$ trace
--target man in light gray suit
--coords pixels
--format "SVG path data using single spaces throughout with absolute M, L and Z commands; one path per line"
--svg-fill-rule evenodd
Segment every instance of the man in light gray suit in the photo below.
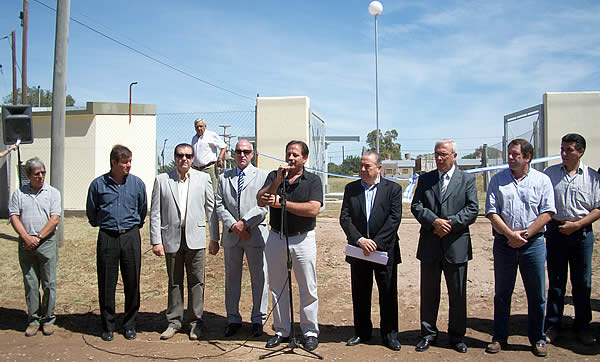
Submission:
M 253 305 L 251 316 L 252 328 L 252 334 L 256 337 L 262 335 L 268 306 L 268 292 L 266 278 L 266 261 L 264 253 L 265 241 L 269 235 L 265 218 L 268 211 L 268 207 L 258 207 L 256 195 L 264 183 L 268 172 L 255 168 L 251 163 L 253 152 L 252 144 L 246 140 L 240 140 L 235 147 L 235 159 L 238 167 L 228 170 L 220 176 L 216 196 L 216 212 L 223 225 L 221 243 L 224 249 L 224 257 L 226 278 L 225 285 L 225 300 L 227 315 L 227 326 L 225 330 L 225 337 L 233 336 L 241 327 L 242 320 L 239 310 L 243 256 L 245 252 L 250 273 Z M 214 255 L 219 251 L 219 244 L 215 241 L 210 241 L 209 252 Z
M 194 158 L 192 146 L 184 143 L 176 146 L 174 153 L 177 169 L 157 176 L 154 185 L 152 196 L 150 222 L 150 238 L 154 255 L 165 256 L 168 276 L 168 305 L 166 313 L 168 328 L 162 333 L 160 339 L 167 340 L 183 327 L 185 321 L 189 326 L 189 339 L 198 340 L 200 333 L 200 324 L 203 313 L 206 235 L 206 225 L 209 224 L 211 239 L 218 240 L 218 227 L 213 227 L 214 223 L 207 223 L 206 219 L 212 219 L 214 204 L 214 198 L 211 180 L 207 174 L 190 168 Z M 184 266 L 187 274 L 188 309 L 184 319 L 183 287 Z

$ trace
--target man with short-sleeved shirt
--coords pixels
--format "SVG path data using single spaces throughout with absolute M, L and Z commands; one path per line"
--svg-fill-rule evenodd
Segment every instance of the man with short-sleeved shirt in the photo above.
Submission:
M 548 225 L 546 233 L 547 265 L 549 284 L 546 314 L 546 332 L 548 341 L 553 344 L 560 335 L 561 321 L 563 315 L 567 276 L 570 274 L 575 315 L 574 327 L 578 338 L 584 345 L 593 345 L 596 341 L 590 332 L 591 310 L 590 296 L 591 292 L 591 269 L 594 238 L 592 227 L 592 223 L 600 217 L 600 175 L 581 161 L 586 147 L 586 140 L 580 134 L 567 134 L 562 138 L 561 147 L 562 163 L 548 167 L 544 172 L 549 176 L 554 188 L 555 205 L 557 211 Z
M 141 179 L 130 173 L 132 154 L 127 147 L 115 144 L 110 154 L 111 171 L 94 179 L 89 187 L 86 208 L 86 212 L 90 225 L 99 227 L 97 246 L 97 266 L 100 312 L 102 324 L 102 340 L 113 341 L 115 326 L 115 294 L 120 264 L 125 296 L 125 314 L 123 320 L 124 337 L 131 340 L 136 338 L 135 323 L 140 304 L 140 291 L 139 286 L 141 262 L 141 239 L 139 231 L 143 226 L 147 211 L 147 198 L 145 185 Z
M 494 241 L 493 249 L 495 290 L 494 303 L 494 328 L 492 341 L 485 350 L 489 353 L 496 353 L 506 346 L 509 334 L 509 321 L 512 295 L 516 279 L 517 270 L 519 268 L 527 296 L 528 312 L 528 335 L 534 355 L 541 357 L 547 356 L 546 339 L 544 331 L 545 291 L 545 260 L 546 252 L 543 235 L 545 227 L 555 212 L 554 195 L 550 179 L 544 174 L 530 167 L 529 163 L 533 156 L 533 146 L 525 139 L 515 139 L 508 144 L 508 169 L 500 172 L 491 179 L 488 189 L 485 212 L 493 227 Z
M 207 130 L 206 122 L 203 119 L 199 118 L 194 121 L 194 125 L 196 133 L 192 138 L 191 142 L 194 152 L 194 160 L 192 166 L 194 169 L 208 173 L 211 179 L 213 188 L 213 193 L 216 194 L 218 180 L 217 179 L 218 174 L 217 167 L 223 167 L 222 161 L 225 157 L 226 149 L 226 144 L 215 132 Z
M 308 147 L 303 141 L 289 141 L 286 147 L 286 163 L 280 165 L 278 169 L 269 173 L 263 187 L 257 194 L 258 206 L 270 206 L 270 224 L 271 228 L 265 247 L 269 283 L 274 305 L 273 317 L 276 334 L 268 340 L 266 347 L 271 348 L 289 340 L 290 328 L 289 293 L 286 287 L 287 273 L 287 261 L 286 234 L 289 241 L 290 257 L 298 285 L 300 302 L 300 325 L 305 339 L 304 346 L 309 351 L 317 348 L 319 330 L 317 317 L 318 311 L 318 304 L 316 270 L 316 244 L 315 231 L 316 217 L 323 202 L 323 193 L 321 180 L 318 176 L 305 170 L 304 165 L 308 160 Z M 281 219 L 282 197 L 284 184 L 285 188 L 286 222 L 282 231 Z
M 22 270 L 24 283 L 28 317 L 28 326 L 24 335 L 31 336 L 36 334 L 41 326 L 44 335 L 51 335 L 55 332 L 56 270 L 58 255 L 58 248 L 55 231 L 60 219 L 61 209 L 61 196 L 59 191 L 53 187 L 44 183 L 46 172 L 45 165 L 38 157 L 27 160 L 25 166 L 26 174 L 30 182 L 14 192 L 9 207 L 9 212 L 11 224 L 19 236 L 19 262 Z M 40 283 L 43 291 L 43 298 L 40 298 Z

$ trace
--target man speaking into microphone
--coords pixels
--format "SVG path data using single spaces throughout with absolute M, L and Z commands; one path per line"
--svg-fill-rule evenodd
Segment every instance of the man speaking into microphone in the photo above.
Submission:
M 270 206 L 270 224 L 271 228 L 265 247 L 265 254 L 267 262 L 269 285 L 273 300 L 273 308 L 274 326 L 276 334 L 267 341 L 266 348 L 276 347 L 283 342 L 288 342 L 291 328 L 288 290 L 286 286 L 287 272 L 287 258 L 286 235 L 289 241 L 290 257 L 298 285 L 300 304 L 300 324 L 304 339 L 304 348 L 310 351 L 317 348 L 319 330 L 317 317 L 318 311 L 318 304 L 316 270 L 316 244 L 315 231 L 316 217 L 323 203 L 323 191 L 320 177 L 303 169 L 308 160 L 309 150 L 307 144 L 301 141 L 293 140 L 286 145 L 286 163 L 280 165 L 277 170 L 270 172 L 263 187 L 257 194 L 258 206 Z M 287 213 L 286 225 L 281 225 L 281 212 L 283 197 Z

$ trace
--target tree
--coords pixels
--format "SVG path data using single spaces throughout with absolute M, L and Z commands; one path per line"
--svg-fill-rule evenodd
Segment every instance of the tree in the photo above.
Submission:
M 488 159 L 502 158 L 502 151 L 493 147 L 488 146 L 487 151 L 487 153 Z M 462 157 L 464 159 L 475 159 L 480 158 L 483 154 L 483 146 L 479 146 L 481 147 L 476 148 L 475 152 L 469 154 Z
M 52 97 L 53 93 L 49 90 L 40 89 L 39 94 L 40 98 L 39 103 L 41 107 L 52 107 Z M 27 98 L 27 103 L 34 106 L 38 106 L 38 91 L 37 87 L 28 87 Z M 13 94 L 11 90 L 11 93 L 7 95 L 3 98 L 4 104 L 12 104 L 13 98 Z M 75 103 L 75 101 L 71 95 L 66 95 L 66 106 L 73 106 Z M 21 90 L 20 87 L 17 91 L 18 97 L 18 102 L 22 101 L 21 100 Z
M 390 154 L 392 159 L 398 160 L 402 159 L 401 150 L 401 144 L 395 142 L 398 136 L 398 132 L 394 129 L 386 131 L 383 135 L 379 129 L 379 142 L 380 154 L 384 159 L 386 154 Z M 369 147 L 369 151 L 376 152 L 376 130 L 370 131 L 367 136 L 367 143 Z
M 341 166 L 333 163 L 328 163 L 328 172 L 344 175 L 354 175 L 359 173 L 360 167 L 360 156 L 349 156 L 342 162 Z

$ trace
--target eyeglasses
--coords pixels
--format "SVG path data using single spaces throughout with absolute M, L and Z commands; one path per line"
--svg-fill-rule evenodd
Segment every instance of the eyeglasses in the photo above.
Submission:
M 254 151 L 250 150 L 241 150 L 237 149 L 234 151 L 237 155 L 241 155 L 243 153 L 246 155 L 248 155 L 252 153 Z
M 47 172 L 45 171 L 39 171 L 32 174 L 35 176 L 45 176 Z
M 453 154 L 439 153 L 436 152 L 435 155 L 435 157 L 438 157 L 444 159 L 449 157 Z
M 193 153 L 176 153 L 174 157 L 182 159 L 180 158 L 186 157 L 188 159 L 192 159 L 193 157 Z

